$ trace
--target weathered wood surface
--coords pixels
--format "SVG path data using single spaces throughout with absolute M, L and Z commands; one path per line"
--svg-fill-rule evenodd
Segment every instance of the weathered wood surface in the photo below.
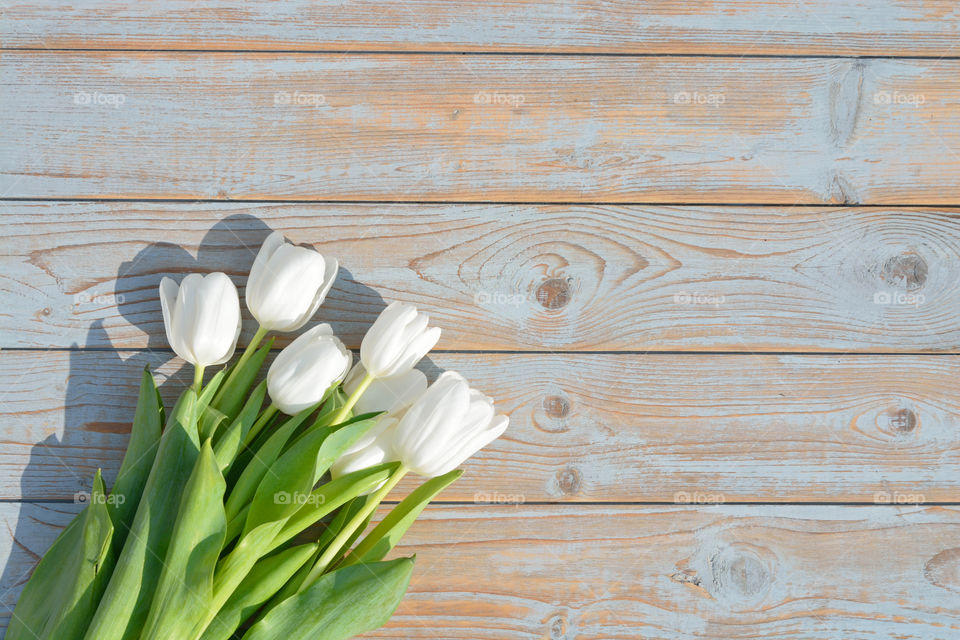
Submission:
M 957 116 L 960 61 L 864 59 L 614 58 L 602 57 L 151 52 L 14 52 L 0 57 L 0 109 L 6 121 L 0 132 L 0 192 L 9 197 L 455 201 L 604 202 L 960 204 L 960 120 Z
M 679 501 L 871 502 L 876 501 L 960 502 L 960 403 L 956 392 L 960 358 L 953 356 L 848 356 L 565 354 L 437 354 L 431 355 L 430 376 L 440 369 L 460 370 L 475 386 L 497 399 L 498 408 L 512 417 L 511 430 L 466 464 L 466 475 L 441 497 L 448 501 Z M 101 467 L 111 483 L 126 445 L 140 371 L 146 364 L 159 371 L 168 405 L 190 380 L 168 352 L 58 351 L 7 351 L 0 353 L 0 498 L 67 499 L 88 489 L 96 468 Z M 413 485 L 402 485 L 400 496 Z
M 417 565 L 409 593 L 387 626 L 368 637 L 474 639 L 561 638 L 650 639 L 885 638 L 903 640 L 954 640 L 960 632 L 960 512 L 956 508 L 781 506 L 660 507 L 525 506 L 504 508 L 435 506 L 427 508 L 395 554 L 417 554 Z M 27 573 L 61 527 L 79 510 L 78 504 L 0 504 L 0 520 L 16 539 L 0 545 L 0 553 L 8 558 L 0 586 L 0 605 L 12 608 Z
M 953 0 L 723 0 L 706 3 L 698 0 L 639 2 L 631 0 L 561 2 L 541 0 L 460 1 L 436 0 L 369 0 L 362 2 L 303 0 L 246 4 L 241 9 L 226 0 L 170 0 L 163 2 L 89 0 L 70 6 L 56 0 L 7 0 L 0 23 L 0 43 L 7 48 L 55 49 L 64 48 L 232 50 L 366 50 L 460 52 L 504 51 L 602 53 L 692 53 L 742 55 L 785 54 L 892 55 L 958 56 L 956 24 L 960 11 Z
M 518 350 L 917 351 L 957 352 L 960 348 L 957 302 L 960 298 L 960 209 L 656 207 L 368 204 L 94 203 L 11 202 L 5 205 L 6 251 L 0 257 L 0 282 L 9 303 L 0 309 L 0 347 L 163 348 L 166 344 L 157 294 L 160 278 L 195 270 L 228 272 L 241 286 L 262 240 L 272 227 L 340 258 L 343 271 L 319 314 L 354 349 L 387 300 L 402 299 L 416 303 L 443 328 L 442 349 Z
M 344 270 L 321 314 L 353 348 L 386 300 L 406 298 L 430 312 L 446 334 L 425 370 L 460 369 L 512 416 L 512 430 L 466 465 L 467 474 L 413 528 L 402 551 L 420 558 L 411 593 L 379 638 L 800 638 L 950 640 L 960 636 L 960 375 L 960 208 L 960 47 L 960 4 L 946 0 L 544 1 L 298 0 L 238 6 L 217 0 L 155 2 L 16 0 L 0 7 L 0 349 L 0 372 L 0 502 L 1 539 L 0 610 L 12 608 L 26 575 L 79 505 L 31 500 L 68 500 L 86 491 L 97 466 L 111 483 L 124 449 L 141 367 L 157 367 L 167 401 L 184 384 L 163 338 L 155 287 L 163 275 L 221 268 L 241 283 L 268 226 L 342 257 Z

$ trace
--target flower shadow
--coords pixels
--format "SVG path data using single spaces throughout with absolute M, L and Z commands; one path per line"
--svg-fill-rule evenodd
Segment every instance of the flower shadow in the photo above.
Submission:
M 82 345 L 74 343 L 69 352 L 69 371 L 64 380 L 63 427 L 34 445 L 20 479 L 21 502 L 10 549 L 0 582 L 0 603 L 10 612 L 33 567 L 69 519 L 82 508 L 97 468 L 102 467 L 107 488 L 111 487 L 126 448 L 142 370 L 147 366 L 154 374 L 168 410 L 193 375 L 171 351 L 166 341 L 157 291 L 162 278 L 168 276 L 180 280 L 190 272 L 224 271 L 235 282 L 243 298 L 243 287 L 260 245 L 273 229 L 256 215 L 240 214 L 222 217 L 204 236 L 194 252 L 171 241 L 150 243 L 118 267 L 115 281 L 114 299 L 120 318 L 102 318 L 91 323 Z M 328 322 L 357 356 L 360 338 L 387 303 L 377 291 L 357 279 L 349 269 L 349 256 L 340 256 L 341 266 L 329 296 L 307 328 L 321 322 Z M 239 344 L 244 345 L 252 335 L 256 324 L 242 303 L 244 328 Z M 441 370 L 427 357 L 418 365 L 432 381 Z M 146 347 L 127 348 L 145 336 Z M 293 336 L 281 336 L 276 344 L 281 347 Z M 176 238 L 177 229 L 171 229 L 170 238 Z M 280 229 L 293 236 L 290 229 Z

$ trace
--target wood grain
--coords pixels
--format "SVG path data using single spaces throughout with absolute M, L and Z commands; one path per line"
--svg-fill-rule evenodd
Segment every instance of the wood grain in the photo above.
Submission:
M 0 286 L 7 302 L 0 310 L 0 347 L 164 348 L 166 344 L 156 288 L 164 274 L 180 279 L 185 271 L 225 271 L 241 286 L 261 242 L 271 227 L 339 258 L 343 271 L 319 314 L 354 349 L 387 300 L 402 299 L 418 304 L 444 331 L 440 349 L 523 350 L 612 350 L 957 352 L 960 347 L 956 302 L 960 297 L 960 210 L 858 208 L 566 206 L 366 204 L 340 205 L 14 202 L 6 204 L 8 250 L 0 258 Z M 247 337 L 256 324 L 247 318 Z
M 960 631 L 957 593 L 960 589 L 960 511 L 954 508 L 769 506 L 673 507 L 531 506 L 509 508 L 430 506 L 409 532 L 397 554 L 417 554 L 417 565 L 408 594 L 386 627 L 365 637 L 392 638 L 508 639 L 535 638 L 723 640 L 783 637 L 810 638 L 895 638 L 899 640 L 953 640 Z M 9 552 L 0 603 L 10 609 L 36 559 L 79 507 L 73 504 L 0 504 L 0 520 L 17 538 L 0 550 Z
M 960 75 L 959 60 L 644 58 L 398 55 L 76 52 L 7 52 L 0 60 L 4 89 L 0 102 L 7 123 L 0 131 L 0 192 L 8 197 L 446 201 L 597 202 L 960 204 L 960 120 L 957 116 Z
M 495 398 L 499 409 L 512 417 L 510 431 L 467 463 L 465 476 L 442 495 L 442 500 L 493 503 L 552 501 L 681 502 L 904 502 L 960 502 L 960 404 L 956 392 L 960 358 L 952 356 L 823 356 L 620 354 L 437 354 L 426 367 L 431 378 L 440 370 L 459 370 L 477 387 Z M 190 380 L 167 352 L 59 351 L 3 351 L 0 362 L 0 499 L 70 499 L 87 489 L 98 466 L 110 484 L 126 447 L 140 371 L 146 364 L 157 371 L 168 406 Z M 412 482 L 401 485 L 401 494 L 415 486 Z
M 365 50 L 458 52 L 509 51 L 603 53 L 696 53 L 738 55 L 779 54 L 901 55 L 957 55 L 956 26 L 960 13 L 952 0 L 810 0 L 800 3 L 777 0 L 719 0 L 707 3 L 692 0 L 551 2 L 544 0 L 457 1 L 429 0 L 338 2 L 334 0 L 294 0 L 246 5 L 241 9 L 226 0 L 146 2 L 90 0 L 72 6 L 59 0 L 7 1 L 0 27 L 0 42 L 7 48 L 58 48 L 254 50 Z

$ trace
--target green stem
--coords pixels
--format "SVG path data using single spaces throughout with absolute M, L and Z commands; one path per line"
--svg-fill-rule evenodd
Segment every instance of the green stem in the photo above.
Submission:
M 355 390 L 349 397 L 344 405 L 333 418 L 330 425 L 336 425 L 343 422 L 356 403 L 372 382 L 374 381 L 375 377 L 367 373 Z
M 204 372 L 204 366 L 195 365 L 194 372 L 194 378 L 192 387 L 195 392 L 199 395 L 202 385 L 203 376 Z
M 342 551 L 342 547 L 351 536 L 367 519 L 379 505 L 386 496 L 410 470 L 401 464 L 380 489 L 369 498 L 363 509 L 354 516 L 337 535 L 326 548 L 301 585 L 298 592 L 304 591 L 322 575 L 328 566 Z
M 268 332 L 268 329 L 258 325 L 258 327 L 253 337 L 237 362 L 235 370 L 241 368 L 245 363 L 254 353 Z
M 250 358 L 257 349 L 268 332 L 268 330 L 259 325 L 253 337 L 235 364 L 229 376 L 222 386 L 221 390 L 228 389 L 230 385 L 236 377 L 243 366 Z
M 249 446 L 260 431 L 278 411 L 278 407 L 275 403 L 271 403 L 256 422 L 251 428 L 245 437 L 242 443 L 243 448 Z

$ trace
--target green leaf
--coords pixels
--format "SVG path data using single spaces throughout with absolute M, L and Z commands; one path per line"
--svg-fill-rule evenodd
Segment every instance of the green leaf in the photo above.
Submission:
M 255 613 L 259 607 L 277 592 L 289 579 L 316 552 L 317 546 L 314 542 L 287 549 L 257 562 L 207 627 L 200 640 L 229 640 L 242 623 Z
M 243 536 L 231 552 L 218 563 L 214 579 L 214 606 L 211 613 L 211 619 L 232 594 L 253 567 L 257 561 L 267 554 L 276 536 L 284 525 L 284 521 L 274 521 L 262 524 Z
M 384 412 L 380 411 L 365 414 L 353 417 L 344 422 L 334 426 L 328 442 L 324 441 L 324 446 L 318 453 L 314 473 L 313 484 L 315 485 L 344 452 L 365 434 L 367 430 L 373 427 Z
M 302 532 L 345 503 L 364 493 L 372 490 L 388 479 L 399 463 L 391 462 L 353 472 L 331 481 L 319 487 L 301 501 L 302 505 L 287 521 L 284 527 L 273 542 L 273 548 L 278 547 Z
M 298 445 L 280 456 L 270 467 L 270 474 L 265 474 L 253 497 L 244 530 L 248 532 L 263 523 L 280 520 L 292 515 L 300 506 L 282 500 L 281 495 L 305 495 L 310 493 L 316 483 L 329 467 L 335 461 L 373 426 L 377 416 L 371 417 L 362 416 L 331 433 L 325 428 L 307 432 Z
M 203 440 L 210 439 L 217 431 L 219 425 L 227 419 L 227 415 L 210 406 L 202 407 L 202 412 L 198 424 L 198 429 L 199 437 Z
M 130 534 L 117 561 L 115 569 L 85 638 L 87 640 L 132 640 L 137 638 L 148 614 L 156 585 L 159 580 L 184 488 L 200 452 L 196 421 L 197 394 L 189 387 L 181 396 L 169 418 L 158 448 L 155 463 L 151 470 L 134 518 Z
M 228 428 L 219 434 L 214 440 L 214 449 L 221 471 L 226 474 L 235 460 L 240 450 L 240 446 L 259 414 L 266 392 L 266 381 L 262 381 L 253 391 L 240 412 Z
M 87 629 L 107 582 L 112 564 L 111 540 L 114 530 L 107 507 L 107 500 L 100 470 L 95 476 L 89 505 L 71 523 L 57 539 L 38 565 L 21 595 L 6 634 L 8 640 L 79 640 Z
M 248 392 L 262 367 L 264 361 L 272 346 L 274 339 L 271 337 L 260 347 L 254 353 L 238 370 L 235 366 L 230 368 L 226 381 L 220 389 L 211 405 L 227 416 L 228 420 L 232 422 L 237 416 L 240 411 Z
M 339 410 L 346 403 L 347 397 L 340 386 L 335 386 L 324 395 L 326 399 L 323 403 L 313 423 L 306 427 L 299 430 L 285 447 L 285 451 L 296 445 L 299 440 L 305 433 L 318 428 L 328 427 Z M 350 415 L 346 421 L 349 421 Z
M 356 527 L 348 538 L 344 542 L 341 547 L 340 555 L 350 548 L 359 537 L 367 528 L 376 510 L 372 510 L 365 518 L 358 527 Z M 365 507 L 370 499 L 371 501 L 371 496 L 360 496 L 354 500 L 355 504 L 351 505 L 354 515 Z M 337 568 L 334 565 L 331 569 Z
M 444 475 L 433 478 L 425 482 L 406 497 L 382 520 L 346 558 L 340 566 L 347 566 L 360 562 L 372 562 L 380 560 L 395 546 L 430 501 L 438 494 L 462 475 L 462 470 L 456 469 Z
M 353 517 L 363 509 L 369 496 L 357 496 L 343 505 L 331 521 L 327 523 L 324 529 L 318 537 L 317 541 L 321 553 L 327 547 Z M 319 552 L 316 558 L 300 569 L 284 586 L 270 604 L 270 608 L 297 593 L 313 569 L 314 562 L 319 558 Z M 346 542 L 344 547 L 349 547 L 355 539 L 366 527 L 366 521 Z
M 267 608 L 271 609 L 278 604 L 297 593 L 311 571 L 314 563 L 322 552 L 350 520 L 361 510 L 365 503 L 366 496 L 359 496 L 345 503 L 331 520 L 324 528 L 317 540 L 319 550 L 314 559 L 302 567 L 283 587 L 271 601 Z
M 415 558 L 400 558 L 392 561 L 353 565 L 324 575 L 306 590 L 282 602 L 272 609 L 243 636 L 243 640 L 343 640 L 380 627 L 388 620 L 405 594 L 412 572 Z
M 296 415 L 290 418 L 274 431 L 262 446 L 255 453 L 240 476 L 230 493 L 226 506 L 226 510 L 228 521 L 232 521 L 250 501 L 264 477 L 280 455 L 284 445 L 299 425 L 317 408 L 309 407 Z
M 185 489 L 151 607 L 141 636 L 153 640 L 180 640 L 193 637 L 191 633 L 196 625 L 207 616 L 213 597 L 213 585 L 214 571 L 223 545 L 226 525 L 223 503 L 225 484 L 216 461 L 209 438 L 204 444 Z
M 157 448 L 161 437 L 163 418 L 163 408 L 154 379 L 146 367 L 142 375 L 138 401 L 131 431 L 131 437 L 107 505 L 114 528 L 112 545 L 115 553 L 119 555 L 125 542 L 156 455 Z
M 226 370 L 220 370 L 204 385 L 199 394 L 197 399 L 198 409 L 200 411 L 207 407 L 212 406 L 212 402 L 221 384 L 224 382 Z

